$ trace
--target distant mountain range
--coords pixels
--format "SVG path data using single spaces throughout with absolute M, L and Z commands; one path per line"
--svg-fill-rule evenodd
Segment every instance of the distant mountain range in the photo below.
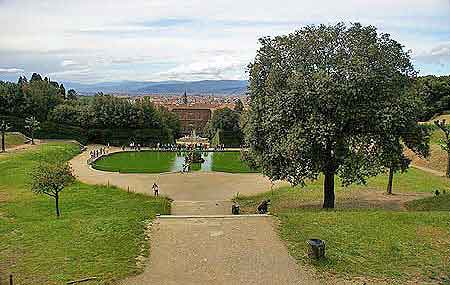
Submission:
M 186 91 L 189 95 L 208 95 L 212 94 L 217 95 L 239 95 L 246 94 L 248 82 L 243 80 L 206 80 L 202 81 L 172 81 L 150 82 L 129 81 L 111 82 L 107 82 L 92 84 L 85 84 L 70 82 L 64 82 L 65 90 L 74 89 L 80 94 L 88 95 L 100 92 L 111 94 L 126 94 L 133 95 L 152 94 L 169 95 L 182 94 Z

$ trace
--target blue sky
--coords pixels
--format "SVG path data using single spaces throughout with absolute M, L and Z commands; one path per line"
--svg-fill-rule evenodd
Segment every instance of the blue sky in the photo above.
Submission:
M 38 72 L 55 80 L 87 83 L 124 80 L 146 80 L 151 81 L 172 80 L 235 79 L 247 79 L 246 66 L 254 58 L 258 45 L 257 39 L 263 36 L 272 36 L 289 33 L 307 24 L 332 24 L 340 21 L 353 22 L 377 26 L 381 32 L 389 33 L 412 52 L 413 62 L 421 75 L 432 74 L 441 75 L 450 74 L 450 0 L 317 0 L 313 1 L 291 0 L 280 1 L 252 0 L 237 1 L 225 0 L 106 0 L 102 1 L 82 0 L 73 1 L 61 0 L 0 0 L 0 80 L 17 80 L 18 76 Z

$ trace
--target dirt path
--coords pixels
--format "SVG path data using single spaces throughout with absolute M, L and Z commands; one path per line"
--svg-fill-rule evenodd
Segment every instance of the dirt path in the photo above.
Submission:
M 443 172 L 439 171 L 429 168 L 421 166 L 416 165 L 412 165 L 412 167 L 413 167 L 420 170 L 427 172 L 436 176 L 444 177 L 447 175 Z
M 120 284 L 127 285 L 166 284 L 202 285 L 207 284 L 271 284 L 287 285 L 300 284 L 319 284 L 306 269 L 297 265 L 273 229 L 273 220 L 269 217 L 255 217 L 203 218 L 159 218 L 152 228 L 150 260 L 146 264 L 143 274 L 125 280 Z

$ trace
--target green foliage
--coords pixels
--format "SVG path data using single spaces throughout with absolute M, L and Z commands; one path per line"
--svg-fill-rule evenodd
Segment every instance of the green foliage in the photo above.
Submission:
M 426 76 L 424 77 L 419 77 L 416 82 L 415 89 L 419 96 L 424 100 L 426 107 L 422 115 L 422 120 L 427 121 L 433 117 L 434 115 L 443 113 L 450 110 L 450 76 Z
M 206 127 L 206 132 L 209 138 L 212 139 L 219 133 L 220 139 L 219 137 L 220 144 L 224 144 L 229 147 L 237 147 L 242 144 L 243 136 L 240 126 L 240 113 L 234 110 L 228 108 L 219 109 L 214 111 L 213 115 L 211 119 L 208 123 Z
M 5 82 L 0 82 L 0 113 L 4 116 L 12 117 L 20 122 L 16 127 L 16 131 L 23 131 L 24 119 L 31 116 L 42 122 L 42 129 L 37 136 L 47 135 L 51 138 L 69 138 L 87 141 L 91 136 L 85 135 L 90 130 L 100 130 L 109 129 L 113 132 L 100 132 L 103 134 L 121 132 L 126 129 L 130 131 L 126 140 L 113 137 L 93 138 L 95 142 L 107 143 L 111 141 L 116 141 L 122 143 L 129 143 L 133 138 L 133 132 L 148 133 L 148 130 L 155 130 L 150 138 L 146 135 L 140 135 L 142 143 L 149 144 L 156 141 L 162 143 L 171 142 L 180 135 L 180 124 L 176 115 L 163 108 L 156 108 L 148 98 L 132 101 L 108 95 L 99 94 L 93 98 L 88 100 L 82 99 L 78 100 L 78 96 L 74 90 L 68 90 L 67 97 L 64 85 L 44 79 L 38 74 L 33 74 L 32 78 L 29 83 L 24 77 L 20 77 L 17 84 Z M 80 128 L 81 132 L 74 132 L 74 128 Z M 85 139 L 80 138 L 80 134 L 84 134 Z M 66 127 L 70 130 L 62 130 Z M 159 135 L 154 134 L 159 131 Z M 53 133 L 54 129 L 58 131 Z
M 35 167 L 31 172 L 31 190 L 38 194 L 44 194 L 49 196 L 54 197 L 60 193 L 63 189 L 75 181 L 75 177 L 73 176 L 71 166 L 67 163 L 62 163 L 42 163 Z
M 416 74 L 411 63 L 409 53 L 398 43 L 385 34 L 378 34 L 375 27 L 353 24 L 348 27 L 341 23 L 333 26 L 308 26 L 289 35 L 260 39 L 261 46 L 254 61 L 250 66 L 250 108 L 245 131 L 247 145 L 252 149 L 250 153 L 261 167 L 264 174 L 275 180 L 287 180 L 294 184 L 303 184 L 308 179 L 316 179 L 321 172 L 329 176 L 328 182 L 333 181 L 332 176 L 338 173 L 344 184 L 362 183 L 383 170 L 383 154 L 390 152 L 400 153 L 399 144 L 393 131 L 406 129 L 405 124 L 411 129 L 417 125 L 414 119 L 408 119 L 408 115 L 418 113 L 419 104 L 410 89 L 412 76 Z M 333 207 L 333 185 L 326 184 L 324 207 Z
M 38 161 L 51 162 L 57 161 L 64 162 L 80 152 L 77 144 L 47 144 L 26 152 L 0 156 L 0 197 L 4 203 L 0 203 L 0 247 L 2 251 L 1 263 L 7 271 L 15 276 L 15 284 L 65 284 L 69 281 L 84 278 L 88 276 L 96 276 L 100 278 L 99 284 L 110 284 L 133 274 L 137 274 L 142 270 L 136 263 L 137 257 L 149 255 L 149 248 L 145 230 L 147 224 L 158 214 L 169 214 L 171 205 L 166 198 L 155 198 L 143 195 L 130 193 L 114 187 L 88 185 L 77 182 L 64 190 L 61 205 L 65 214 L 59 219 L 54 218 L 53 208 L 49 204 L 49 200 L 41 195 L 36 195 L 29 191 L 29 172 L 38 165 Z

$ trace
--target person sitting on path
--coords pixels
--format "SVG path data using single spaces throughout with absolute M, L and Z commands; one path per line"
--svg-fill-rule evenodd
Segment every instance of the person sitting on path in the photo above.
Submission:
M 159 188 L 157 184 L 155 182 L 152 187 L 154 194 L 154 196 L 159 196 Z
M 260 204 L 257 209 L 259 215 L 260 214 L 267 214 L 268 212 L 268 208 L 270 204 L 270 200 L 263 200 Z

